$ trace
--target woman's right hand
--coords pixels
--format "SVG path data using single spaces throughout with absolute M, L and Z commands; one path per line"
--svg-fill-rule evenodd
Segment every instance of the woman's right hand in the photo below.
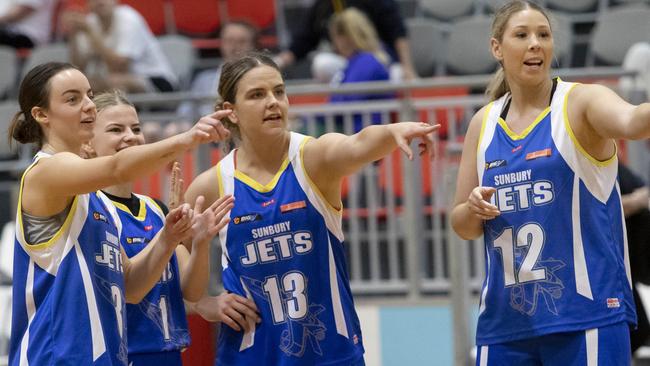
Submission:
M 220 120 L 233 112 L 230 110 L 220 110 L 208 115 L 204 116 L 189 130 L 183 133 L 185 138 L 187 138 L 188 145 L 193 148 L 200 144 L 212 142 L 217 142 L 225 140 L 230 137 L 230 131 L 226 128 Z
M 467 205 L 471 212 L 481 219 L 484 220 L 490 220 L 500 215 L 499 209 L 494 205 L 489 202 L 492 196 L 497 190 L 493 187 L 478 186 L 473 189 L 470 194 L 467 201 Z
M 251 319 L 256 323 L 261 322 L 258 310 L 253 300 L 241 296 L 233 293 L 225 292 L 217 296 L 210 296 L 204 297 L 195 304 L 194 309 L 198 314 L 206 320 L 212 322 L 223 322 L 234 330 L 239 331 L 243 330 L 247 332 L 251 331 L 254 324 L 249 324 Z

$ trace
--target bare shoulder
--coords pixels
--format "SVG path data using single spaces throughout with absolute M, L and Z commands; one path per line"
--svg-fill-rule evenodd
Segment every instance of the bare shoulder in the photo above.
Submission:
M 217 167 L 213 166 L 196 177 L 188 187 L 185 193 L 185 202 L 194 202 L 198 196 L 204 196 L 206 200 L 206 206 L 217 200 L 220 196 L 219 192 L 220 192 Z
M 483 122 L 489 109 L 491 103 L 480 108 L 472 117 L 469 124 L 467 133 L 465 138 L 474 138 L 478 139 L 478 137 L 482 128 Z

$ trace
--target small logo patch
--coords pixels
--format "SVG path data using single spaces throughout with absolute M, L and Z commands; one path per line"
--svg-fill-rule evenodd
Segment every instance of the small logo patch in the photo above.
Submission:
M 284 213 L 298 209 L 305 208 L 307 203 L 303 200 L 300 201 L 298 201 L 282 205 L 281 204 L 280 210 L 281 208 L 281 213 Z
M 251 213 L 249 214 L 243 215 L 235 217 L 232 220 L 235 225 L 243 224 L 249 222 L 259 221 L 262 220 L 262 216 L 258 213 Z
M 276 200 L 272 199 L 268 201 L 262 203 L 262 207 L 267 207 L 276 202 L 274 201 Z
M 145 231 L 151 231 L 153 229 L 153 225 L 146 225 L 144 228 Z
M 525 159 L 528 160 L 532 160 L 538 158 L 551 156 L 551 148 L 547 148 L 545 149 L 529 153 L 527 153 Z
M 108 223 L 106 216 L 98 212 L 93 212 L 93 217 L 95 220 L 102 221 L 106 223 Z
M 514 153 L 522 149 L 522 145 L 520 145 L 518 146 L 514 148 L 513 148 L 511 152 Z
M 608 298 L 606 299 L 607 303 L 607 307 L 610 308 L 619 308 L 620 306 L 619 299 L 617 298 Z
M 145 243 L 146 241 L 147 240 L 143 237 L 127 237 L 126 240 L 128 244 L 134 244 Z
M 354 334 L 352 338 L 353 340 L 353 344 L 356 344 L 354 345 L 358 344 L 359 341 L 358 336 L 359 335 Z
M 503 159 L 498 159 L 500 160 L 496 160 L 488 162 L 485 163 L 485 170 L 487 170 L 495 168 L 502 167 L 507 165 L 507 161 Z

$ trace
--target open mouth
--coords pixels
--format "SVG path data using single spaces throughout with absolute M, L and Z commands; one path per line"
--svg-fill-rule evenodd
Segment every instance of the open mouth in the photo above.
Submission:
M 529 60 L 524 62 L 524 64 L 528 66 L 542 66 L 543 62 L 543 60 Z
M 264 122 L 271 121 L 278 121 L 282 119 L 282 116 L 279 114 L 271 114 L 263 119 Z
M 86 118 L 82 120 L 81 121 L 82 124 L 91 124 L 95 122 L 95 118 L 93 117 L 88 117 L 90 118 Z

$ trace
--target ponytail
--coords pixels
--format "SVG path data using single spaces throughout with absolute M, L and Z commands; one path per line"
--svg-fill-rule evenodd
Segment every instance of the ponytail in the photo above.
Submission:
M 37 143 L 39 149 L 42 147 L 44 135 L 41 127 L 31 114 L 27 114 L 23 111 L 19 111 L 14 116 L 8 130 L 9 147 L 13 147 L 13 139 L 22 144 Z
M 487 95 L 490 101 L 494 101 L 510 91 L 510 89 L 505 78 L 504 68 L 500 65 L 498 69 L 495 73 L 487 86 L 485 94 Z

